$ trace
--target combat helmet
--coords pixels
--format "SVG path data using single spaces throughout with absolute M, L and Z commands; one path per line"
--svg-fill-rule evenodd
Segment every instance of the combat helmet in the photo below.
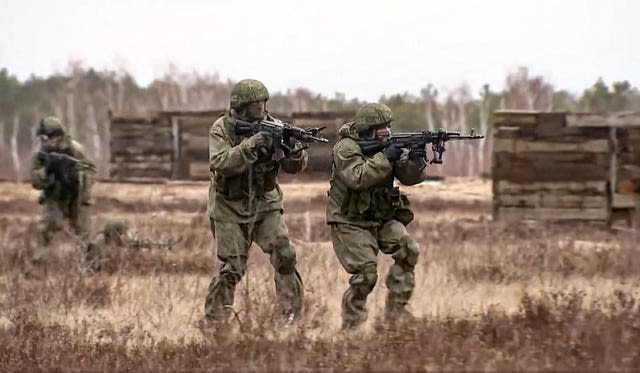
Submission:
M 38 126 L 36 133 L 39 136 L 43 135 L 52 136 L 62 136 L 66 133 L 66 129 L 62 123 L 57 117 L 50 116 L 41 120 Z
M 111 217 L 105 224 L 103 231 L 106 240 L 112 239 L 116 237 L 125 235 L 127 230 L 127 226 L 125 220 L 121 218 L 117 217 Z
M 390 108 L 387 105 L 379 103 L 373 103 L 369 104 L 365 104 L 359 108 L 356 114 L 353 126 L 354 130 L 361 134 L 366 132 L 379 125 L 393 121 L 392 113 Z
M 258 80 L 250 79 L 245 79 L 236 83 L 232 89 L 230 97 L 230 104 L 231 108 L 236 109 L 251 102 L 260 101 L 265 101 L 269 99 L 269 93 L 265 85 Z

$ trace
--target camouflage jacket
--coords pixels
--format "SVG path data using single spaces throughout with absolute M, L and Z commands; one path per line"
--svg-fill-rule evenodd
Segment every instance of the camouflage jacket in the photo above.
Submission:
M 209 202 L 208 208 L 210 217 L 217 221 L 244 223 L 260 218 L 260 214 L 276 210 L 282 210 L 282 192 L 277 182 L 277 175 L 280 168 L 287 173 L 296 173 L 302 171 L 306 166 L 309 155 L 302 149 L 295 157 L 285 158 L 278 161 L 273 160 L 273 151 L 266 154 L 259 154 L 259 149 L 252 148 L 248 138 L 235 134 L 235 111 L 231 109 L 211 126 L 209 133 L 209 153 L 210 175 Z M 266 119 L 277 120 L 266 113 Z
M 406 224 L 413 218 L 406 195 L 394 195 L 393 181 L 396 177 L 403 185 L 412 185 L 417 184 L 424 180 L 424 176 L 408 158 L 408 151 L 403 151 L 400 160 L 390 163 L 381 151 L 371 156 L 365 156 L 356 141 L 359 140 L 357 133 L 351 128 L 352 123 L 347 123 L 341 127 L 339 134 L 341 138 L 333 148 L 333 162 L 327 210 L 327 224 L 344 223 L 367 228 L 380 226 L 385 220 L 396 219 Z M 411 215 L 411 219 L 403 219 L 398 216 L 398 211 Z
M 36 152 L 32 157 L 31 182 L 34 188 L 42 191 L 40 202 L 47 200 L 60 201 L 72 201 L 78 198 L 81 203 L 87 205 L 91 204 L 91 189 L 95 172 L 95 166 L 86 155 L 86 151 L 82 145 L 69 137 L 65 136 L 62 141 L 60 148 L 56 152 L 66 154 L 79 160 L 81 164 L 75 166 L 70 172 L 77 173 L 78 185 L 66 185 L 55 178 L 53 174 L 47 172 L 43 162 Z

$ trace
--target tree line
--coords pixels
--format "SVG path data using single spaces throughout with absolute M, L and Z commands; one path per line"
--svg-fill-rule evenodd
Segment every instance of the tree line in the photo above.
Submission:
M 84 144 L 104 175 L 109 159 L 109 133 L 108 110 L 141 114 L 154 110 L 196 110 L 227 108 L 230 91 L 235 81 L 222 79 L 216 74 L 184 73 L 172 65 L 165 75 L 146 86 L 139 85 L 131 74 L 122 70 L 109 70 L 99 71 L 72 61 L 64 72 L 45 77 L 32 76 L 21 82 L 6 67 L 0 70 L 0 162 L 0 179 L 24 179 L 28 174 L 31 153 L 37 144 L 34 134 L 34 127 L 41 117 L 52 115 L 58 116 L 67 125 L 72 136 Z M 471 92 L 466 84 L 444 93 L 428 82 L 418 93 L 404 92 L 381 96 L 379 100 L 392 108 L 396 118 L 393 130 L 400 131 L 441 128 L 466 132 L 472 128 L 482 133 L 490 134 L 490 113 L 498 109 L 583 112 L 604 112 L 628 110 L 640 110 L 640 92 L 627 81 L 604 82 L 601 78 L 578 94 L 554 87 L 541 76 L 532 76 L 526 66 L 506 75 L 504 90 L 498 91 L 485 84 L 479 92 Z M 304 111 L 337 111 L 354 110 L 364 102 L 356 98 L 348 99 L 344 93 L 336 93 L 331 97 L 316 93 L 307 88 L 297 88 L 281 92 L 272 92 L 268 107 L 271 112 L 283 114 Z M 470 155 L 465 158 L 474 165 L 463 166 L 460 174 L 477 175 L 489 170 L 489 149 L 486 141 L 479 157 Z M 468 149 L 477 152 L 478 148 Z

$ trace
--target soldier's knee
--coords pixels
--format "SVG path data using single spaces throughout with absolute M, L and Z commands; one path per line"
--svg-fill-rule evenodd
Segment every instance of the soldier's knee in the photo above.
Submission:
M 393 256 L 396 262 L 400 265 L 406 269 L 413 269 L 417 263 L 419 255 L 419 249 L 416 243 L 408 237 L 402 244 L 400 248 Z
M 374 263 L 368 263 L 363 267 L 361 271 L 357 273 L 351 278 L 350 283 L 353 287 L 357 289 L 362 295 L 366 295 L 370 293 L 374 288 L 377 282 L 378 278 L 376 264 Z
M 296 255 L 294 250 L 290 245 L 287 238 L 286 243 L 282 243 L 277 250 L 277 258 L 276 262 L 275 269 L 278 273 L 287 275 L 295 272 L 296 259 Z
M 244 275 L 246 271 L 246 258 L 242 257 L 233 257 L 229 258 L 225 258 L 225 262 L 220 271 L 220 276 L 223 281 L 231 285 L 235 285 L 239 283 L 241 279 Z

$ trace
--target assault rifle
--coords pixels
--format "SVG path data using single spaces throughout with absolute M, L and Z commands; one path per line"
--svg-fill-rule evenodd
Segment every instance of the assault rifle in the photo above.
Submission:
M 127 237 L 125 240 L 125 245 L 130 248 L 136 250 L 145 249 L 161 249 L 172 250 L 176 242 L 173 238 L 157 241 L 135 237 Z
M 95 171 L 94 167 L 88 165 L 84 162 L 64 153 L 38 151 L 37 158 L 44 166 L 47 173 L 54 175 L 55 179 L 65 184 L 72 184 L 77 182 L 76 166 Z
M 236 119 L 235 122 L 235 133 L 244 136 L 250 135 L 260 131 L 266 131 L 272 134 L 277 145 L 283 152 L 286 157 L 294 152 L 294 148 L 291 142 L 291 138 L 296 139 L 303 143 L 303 148 L 298 151 L 309 147 L 308 143 L 316 142 L 325 143 L 329 143 L 328 139 L 324 137 L 321 131 L 327 127 L 302 128 L 288 123 L 280 123 L 273 121 L 263 120 L 256 123 L 248 122 Z
M 382 150 L 391 145 L 406 149 L 416 149 L 425 148 L 427 144 L 432 144 L 432 150 L 434 154 L 434 158 L 429 162 L 432 164 L 442 164 L 442 156 L 445 151 L 445 142 L 452 140 L 474 140 L 483 139 L 485 135 L 476 135 L 472 129 L 470 135 L 462 135 L 458 132 L 447 132 L 443 130 L 436 131 L 426 131 L 411 133 L 403 133 L 393 134 L 387 139 L 362 140 L 358 142 L 364 155 L 372 155 Z M 415 160 L 420 164 L 417 164 L 419 171 L 427 166 L 426 159 Z

